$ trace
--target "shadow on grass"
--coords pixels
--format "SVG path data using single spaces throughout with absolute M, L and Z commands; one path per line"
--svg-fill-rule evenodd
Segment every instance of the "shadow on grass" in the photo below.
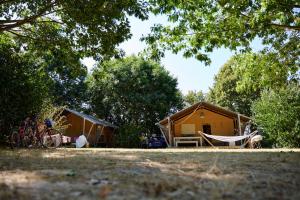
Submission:
M 44 150 L 24 149 L 11 151 L 3 149 L 0 153 L 0 200 L 10 196 L 16 199 L 30 199 L 34 198 L 51 199 L 62 198 L 66 199 L 87 198 L 124 198 L 129 199 L 152 198 L 174 198 L 193 199 L 201 197 L 205 199 L 256 199 L 271 198 L 275 199 L 294 198 L 299 198 L 300 179 L 299 174 L 300 153 L 290 152 L 189 152 L 132 151 L 128 150 L 121 151 L 107 150 L 78 150 L 70 149 Z

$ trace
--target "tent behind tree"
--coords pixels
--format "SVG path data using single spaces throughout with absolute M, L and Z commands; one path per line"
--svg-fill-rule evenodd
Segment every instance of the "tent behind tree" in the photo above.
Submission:
M 95 117 L 69 109 L 65 109 L 63 113 L 66 117 L 68 122 L 70 125 L 66 130 L 65 135 L 74 138 L 76 138 L 83 134 L 85 135 L 90 145 L 91 146 L 95 146 L 99 145 L 108 147 L 112 146 L 114 137 L 114 133 L 115 131 L 118 127 L 104 120 L 99 119 Z

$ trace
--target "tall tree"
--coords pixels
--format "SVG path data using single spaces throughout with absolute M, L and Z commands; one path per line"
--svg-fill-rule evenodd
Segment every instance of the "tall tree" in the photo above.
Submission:
M 198 91 L 194 91 L 190 90 L 185 96 L 184 94 L 184 103 L 185 103 L 187 107 L 192 105 L 201 101 L 204 101 L 205 99 L 205 95 L 201 90 L 197 92 Z
M 0 92 L 1 96 L 0 101 L 0 137 L 8 133 L 13 126 L 19 125 L 20 121 L 30 115 L 38 112 L 44 100 L 48 98 L 48 77 L 44 70 L 39 68 L 39 66 L 27 59 L 20 48 L 11 40 L 11 38 L 5 35 L 0 35 Z
M 75 50 L 86 56 L 94 56 L 95 59 L 100 59 L 118 54 L 116 46 L 131 36 L 130 31 L 130 26 L 128 16 L 134 16 L 143 20 L 147 18 L 147 6 L 145 1 L 129 0 L 108 1 L 102 0 L 93 0 L 89 1 L 83 0 L 13 0 L 11 1 L 0 1 L 0 33 L 8 32 L 28 41 L 38 43 L 45 48 L 49 46 L 53 47 L 58 46 L 70 46 Z
M 89 81 L 91 102 L 90 102 L 92 110 L 100 117 L 119 125 L 132 124 L 136 126 L 142 126 L 146 132 L 151 132 L 157 130 L 155 123 L 162 119 L 171 112 L 181 108 L 182 104 L 181 94 L 177 88 L 177 80 L 171 76 L 164 68 L 157 63 L 144 60 L 138 57 L 133 56 L 122 59 L 117 59 L 105 62 L 101 64 L 93 71 L 92 76 Z
M 283 0 L 279 1 L 271 0 L 239 0 L 235 1 L 221 0 L 206 0 L 184 1 L 170 0 L 166 1 L 162 0 L 150 0 L 151 7 L 151 11 L 158 15 L 167 15 L 170 25 L 157 24 L 152 29 L 152 33 L 143 39 L 149 44 L 149 49 L 154 59 L 164 55 L 164 50 L 170 50 L 175 53 L 182 51 L 185 57 L 189 57 L 194 56 L 207 64 L 211 63 L 207 54 L 217 48 L 224 47 L 233 50 L 239 49 L 243 51 L 250 49 L 251 42 L 256 38 L 261 38 L 263 43 L 267 46 L 266 51 L 272 50 L 277 52 L 277 56 L 284 60 L 286 65 L 292 67 L 299 66 L 300 44 L 300 7 L 299 0 Z
M 27 44 L 27 49 L 24 53 L 31 62 L 33 62 L 46 72 L 50 80 L 49 85 L 49 94 L 52 98 L 54 104 L 59 105 L 67 106 L 74 109 L 80 109 L 82 105 L 86 100 L 87 96 L 86 97 L 87 86 L 85 82 L 87 74 L 87 67 L 82 64 L 81 61 L 80 56 L 69 47 L 66 46 L 62 47 L 56 47 L 49 49 L 41 49 L 39 45 L 40 44 L 32 43 Z
M 299 71 L 294 71 L 294 69 L 289 67 L 285 65 L 285 63 L 278 59 L 277 54 L 271 53 L 267 54 L 259 53 L 244 53 L 246 54 L 241 54 L 234 57 L 234 61 L 232 65 L 234 69 L 234 73 L 238 75 L 239 79 L 236 86 L 237 91 L 254 91 L 268 89 L 275 89 L 275 90 L 287 85 L 289 81 L 290 82 L 297 81 L 299 77 Z
M 215 77 L 215 81 L 213 86 L 210 90 L 208 94 L 208 101 L 230 109 L 231 110 L 250 116 L 251 114 L 251 105 L 253 100 L 259 98 L 260 91 L 253 92 L 255 91 L 251 90 L 252 91 L 243 90 L 237 91 L 237 84 L 240 80 L 240 76 L 235 72 L 234 65 L 235 60 L 232 58 L 223 65 L 219 72 Z
M 297 80 L 296 75 L 290 76 L 289 68 L 286 67 L 274 57 L 267 56 L 263 54 L 248 53 L 246 54 L 241 54 L 234 56 L 223 65 L 219 72 L 215 77 L 215 82 L 208 95 L 208 100 L 212 102 L 250 116 L 251 116 L 251 108 L 252 102 L 260 97 L 260 93 L 265 89 L 277 89 L 286 85 L 290 81 Z

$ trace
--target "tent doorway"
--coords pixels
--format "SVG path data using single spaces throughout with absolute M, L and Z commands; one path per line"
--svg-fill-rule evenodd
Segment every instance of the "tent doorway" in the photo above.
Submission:
M 202 127 L 203 132 L 207 134 L 211 135 L 211 125 L 207 124 L 204 124 Z M 206 140 L 204 143 L 207 147 L 209 144 Z M 211 141 L 213 140 L 209 139 L 210 142 L 213 142 Z
M 206 124 L 202 126 L 203 130 L 204 133 L 212 135 L 211 134 L 211 125 L 207 124 Z

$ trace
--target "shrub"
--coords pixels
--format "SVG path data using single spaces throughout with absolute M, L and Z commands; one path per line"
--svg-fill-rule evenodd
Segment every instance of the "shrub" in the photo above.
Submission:
M 254 118 L 256 123 L 263 131 L 264 139 L 267 143 L 271 144 L 276 147 L 300 147 L 300 93 L 299 84 L 291 84 L 286 87 L 281 89 L 277 91 L 273 90 L 267 90 L 263 92 L 261 98 L 253 104 L 252 109 L 254 114 Z
M 140 147 L 141 140 L 140 139 L 141 128 L 139 126 L 130 124 L 128 125 L 124 125 L 121 127 L 120 128 L 118 134 L 117 132 L 116 141 L 116 145 L 117 147 L 130 148 L 136 148 Z

